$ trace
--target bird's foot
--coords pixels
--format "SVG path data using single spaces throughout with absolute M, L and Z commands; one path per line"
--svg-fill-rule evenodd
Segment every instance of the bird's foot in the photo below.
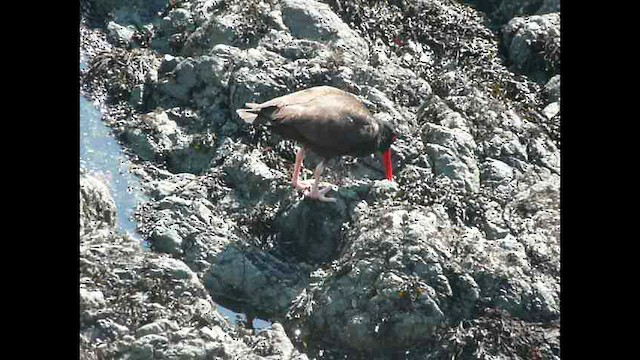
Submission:
M 338 200 L 335 198 L 326 197 L 325 194 L 331 190 L 332 190 L 332 186 L 329 186 L 322 189 L 314 191 L 306 191 L 305 193 L 305 197 L 325 202 L 335 202 Z
M 292 182 L 292 185 L 296 190 L 303 191 L 312 187 L 313 181 L 314 180 L 299 180 L 295 182 Z
M 297 190 L 302 191 L 310 189 L 312 186 L 314 181 L 313 179 L 309 179 L 307 180 L 300 180 L 294 183 L 292 183 L 292 186 Z M 325 182 L 320 182 L 319 185 L 324 187 L 335 188 L 335 185 Z

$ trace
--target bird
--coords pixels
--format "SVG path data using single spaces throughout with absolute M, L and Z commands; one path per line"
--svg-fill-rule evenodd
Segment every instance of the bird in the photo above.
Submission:
M 346 155 L 358 157 L 367 156 L 374 153 L 381 153 L 383 161 L 386 179 L 393 182 L 393 172 L 390 147 L 399 135 L 389 123 L 373 117 L 361 99 L 352 93 L 330 86 L 316 86 L 271 99 L 262 103 L 245 103 L 244 108 L 236 110 L 237 115 L 248 124 L 265 124 L 270 130 L 286 139 L 290 139 L 302 144 L 296 155 L 291 184 L 297 190 L 304 192 L 305 197 L 325 202 L 336 202 L 335 198 L 327 197 L 326 193 L 334 187 L 330 185 L 319 190 L 321 176 L 329 159 Z M 305 154 L 310 151 L 318 155 L 323 159 L 315 168 L 312 183 L 299 179 Z

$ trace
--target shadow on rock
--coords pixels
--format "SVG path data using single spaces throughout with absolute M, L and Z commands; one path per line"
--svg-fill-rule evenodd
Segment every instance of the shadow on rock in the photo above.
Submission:
M 295 204 L 281 215 L 276 221 L 275 227 L 280 233 L 281 246 L 285 247 L 301 259 L 312 262 L 326 262 L 333 258 L 340 245 L 342 228 L 347 219 L 347 204 L 341 199 L 334 203 L 324 203 L 308 199 L 304 199 Z

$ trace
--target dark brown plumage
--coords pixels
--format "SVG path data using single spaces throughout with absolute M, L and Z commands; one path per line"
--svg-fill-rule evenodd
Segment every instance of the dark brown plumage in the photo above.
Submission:
M 392 180 L 392 173 L 389 148 L 396 136 L 391 127 L 387 124 L 374 118 L 359 98 L 352 94 L 330 86 L 318 86 L 273 99 L 260 104 L 246 103 L 246 108 L 237 110 L 237 114 L 247 123 L 264 123 L 275 133 L 303 144 L 296 157 L 296 164 L 292 181 L 293 187 L 304 190 L 310 186 L 298 180 L 300 170 L 305 151 L 310 150 L 327 160 L 334 157 L 343 155 L 364 156 L 377 152 L 383 152 L 387 179 Z M 336 201 L 323 196 L 332 188 L 330 187 L 318 191 L 318 181 L 326 161 L 322 161 L 316 168 L 314 175 L 315 181 L 307 196 L 326 201 Z

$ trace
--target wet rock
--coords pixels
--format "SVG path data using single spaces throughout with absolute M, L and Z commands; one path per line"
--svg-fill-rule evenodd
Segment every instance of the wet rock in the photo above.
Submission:
M 147 134 L 142 130 L 138 128 L 131 128 L 124 131 L 120 136 L 123 141 L 127 143 L 137 156 L 144 160 L 149 161 L 153 160 L 155 157 L 155 151 L 154 147 Z
M 542 15 L 535 15 L 523 18 L 519 17 L 512 19 L 502 30 L 505 45 L 510 60 L 515 71 L 526 74 L 540 84 L 544 84 L 556 73 L 560 65 L 560 16 L 558 12 Z
M 102 227 L 111 227 L 115 226 L 116 218 L 116 205 L 108 190 L 107 186 L 96 177 L 88 174 L 82 174 L 80 177 L 80 233 L 90 232 L 94 229 Z

